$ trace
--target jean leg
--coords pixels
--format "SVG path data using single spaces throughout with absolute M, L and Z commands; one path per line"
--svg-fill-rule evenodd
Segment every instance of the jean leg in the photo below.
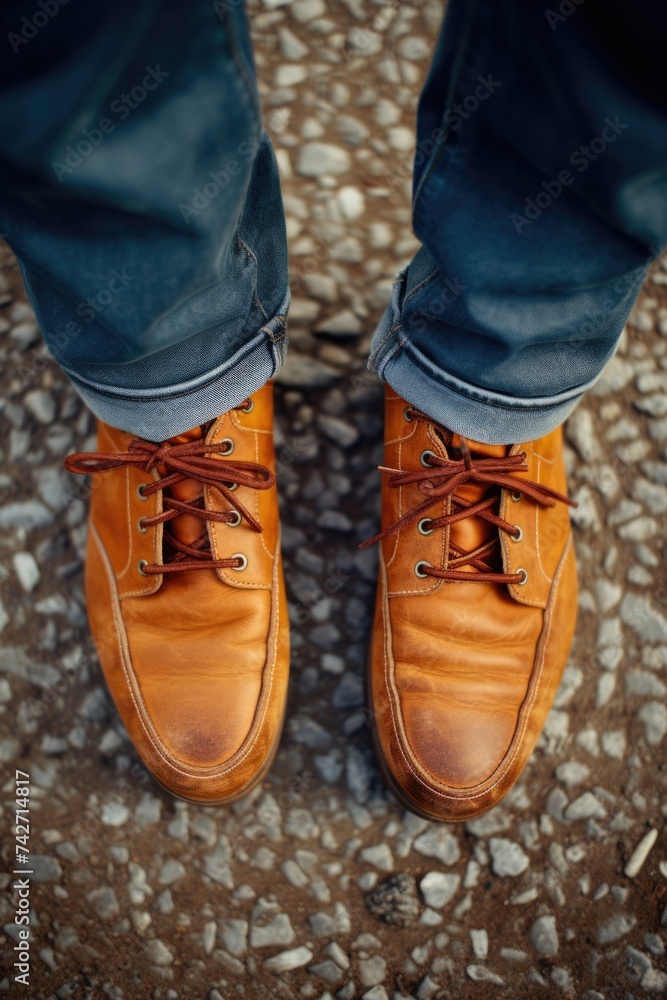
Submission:
M 278 172 L 271 144 L 263 128 L 247 21 L 240 1 L 121 0 L 113 5 L 62 5 L 33 37 L 21 34 L 25 5 L 5 4 L 0 17 L 5 34 L 17 36 L 0 72 L 0 223 L 17 258 L 48 348 L 98 416 L 115 426 L 157 440 L 183 431 L 237 404 L 274 374 L 285 356 L 288 291 L 286 236 Z
M 392 301 L 375 335 L 370 364 L 394 389 L 451 429 L 490 444 L 541 437 L 560 423 L 610 360 L 651 260 L 667 239 L 667 102 L 660 76 L 660 39 L 665 37 L 666 10 L 653 0 L 631 5 L 586 0 L 567 17 L 526 0 L 451 0 L 419 108 L 413 208 L 414 230 L 424 246 L 395 284 Z

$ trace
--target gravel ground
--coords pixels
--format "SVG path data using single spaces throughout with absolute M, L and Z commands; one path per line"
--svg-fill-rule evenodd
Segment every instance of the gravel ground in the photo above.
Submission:
M 581 587 L 580 616 L 572 657 L 537 751 L 515 789 L 499 807 L 464 826 L 438 827 L 403 811 L 381 783 L 371 750 L 363 682 L 377 554 L 356 547 L 377 528 L 382 420 L 382 388 L 364 369 L 369 340 L 396 271 L 414 253 L 409 196 L 415 102 L 441 12 L 440 3 L 382 7 L 360 1 L 256 0 L 251 5 L 267 117 L 284 177 L 294 283 L 290 359 L 278 381 L 278 445 L 293 653 L 288 721 L 276 763 L 263 786 L 233 808 L 201 809 L 171 800 L 152 782 L 136 758 L 106 693 L 86 623 L 82 576 L 87 488 L 62 471 L 64 454 L 93 444 L 94 422 L 45 350 L 10 252 L 0 247 L 0 338 L 3 471 L 0 475 L 0 667 L 0 758 L 3 762 L 1 912 L 3 969 L 14 961 L 13 822 L 14 768 L 30 771 L 33 859 L 30 987 L 21 994 L 42 998 L 293 998 L 382 1000 L 509 996 L 624 1000 L 667 993 L 667 858 L 665 847 L 667 632 L 664 544 L 667 507 L 667 259 L 653 266 L 616 358 L 566 427 Z M 19 996 L 18 988 L 0 972 L 0 994 Z

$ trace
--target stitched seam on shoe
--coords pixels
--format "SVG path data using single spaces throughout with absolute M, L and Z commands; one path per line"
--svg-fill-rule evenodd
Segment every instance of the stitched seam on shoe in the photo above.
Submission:
M 156 732 L 154 737 L 147 725 L 141 707 L 145 709 L 146 718 L 151 719 L 142 697 L 140 706 L 137 700 L 132 682 L 128 672 L 128 661 L 132 675 L 136 679 L 131 663 L 126 631 L 120 610 L 120 604 L 112 568 L 100 537 L 95 527 L 91 524 L 91 529 L 107 572 L 112 593 L 112 610 L 115 629 L 120 649 L 122 665 L 132 700 L 143 729 L 151 744 L 158 755 L 174 772 L 189 777 L 195 777 L 200 780 L 217 779 L 237 769 L 244 761 L 256 744 L 268 709 L 273 683 L 279 634 L 280 612 L 280 604 L 278 592 L 277 573 L 274 572 L 274 588 L 272 592 L 272 625 L 276 624 L 269 680 L 269 685 L 261 718 L 254 722 L 246 739 L 249 739 L 252 728 L 256 727 L 255 735 L 239 759 L 210 774 L 201 774 L 205 770 L 212 770 L 216 765 L 210 765 L 206 768 L 197 768 L 193 765 L 191 771 L 184 770 L 173 762 L 171 754 L 167 747 L 162 748 Z M 236 753 L 243 751 L 243 744 Z M 274 570 L 279 563 L 277 559 Z
M 221 581 L 230 586 L 238 589 L 271 590 L 271 584 L 256 582 L 247 583 L 230 577 L 224 568 L 219 568 L 217 572 Z M 254 428 L 246 427 L 235 421 L 235 415 L 229 411 L 230 423 L 243 433 L 255 434 Z M 216 531 L 212 530 L 208 535 L 212 540 L 213 553 L 216 559 L 222 558 L 218 544 Z M 260 541 L 271 561 L 275 558 L 267 549 L 262 533 L 260 533 Z M 259 498 L 255 491 L 254 502 L 256 516 L 259 521 Z M 255 458 L 258 462 L 258 439 L 254 435 L 255 451 Z
M 428 587 L 422 588 L 407 589 L 394 591 L 395 590 L 388 591 L 391 597 L 400 596 L 429 596 L 439 591 L 445 582 L 443 579 L 435 577 L 432 584 Z M 441 542 L 440 561 L 442 567 L 445 561 L 445 543 L 449 541 L 449 528 L 447 527 L 441 532 Z M 442 443 L 429 428 L 426 435 L 437 450 L 444 451 Z M 413 433 L 418 429 L 415 427 Z M 398 536 L 400 540 L 401 531 Z
M 544 656 L 553 620 L 553 608 L 572 539 L 571 534 L 561 560 L 552 596 L 547 607 L 543 629 L 538 642 L 539 656 L 539 667 L 535 676 L 535 666 L 530 678 L 534 680 L 532 694 L 528 703 L 523 703 L 519 713 L 523 712 L 523 721 L 520 732 L 516 731 L 507 753 L 496 770 L 502 769 L 493 782 L 482 790 L 472 794 L 467 794 L 463 791 L 456 795 L 440 791 L 435 785 L 427 783 L 417 770 L 407 755 L 402 737 L 402 728 L 398 726 L 394 708 L 394 698 L 389 697 L 396 740 L 401 754 L 407 766 L 419 784 L 430 793 L 440 798 L 460 802 L 468 802 L 488 795 L 503 779 L 517 756 L 539 685 L 544 663 Z M 393 683 L 390 690 L 389 683 L 387 657 L 390 629 L 387 601 L 387 621 L 385 649 L 385 682 L 389 691 L 398 699 L 398 692 Z M 431 774 L 432 781 L 437 782 L 437 778 Z M 409 747 L 409 742 L 406 736 L 406 743 Z M 513 744 L 515 750 L 510 753 Z
M 535 504 L 535 540 L 538 565 L 543 576 L 547 581 L 550 586 L 553 582 L 553 578 L 548 576 L 542 564 L 542 557 L 540 541 L 542 534 L 539 530 L 539 516 L 540 508 L 538 504 Z M 537 471 L 537 482 L 541 483 L 541 462 L 538 456 Z
M 132 561 L 133 543 L 131 516 L 131 509 L 129 493 L 130 492 L 129 481 L 129 466 L 125 466 L 125 476 L 126 506 L 129 541 L 128 555 L 126 563 L 124 567 L 117 575 L 117 580 L 120 581 L 128 571 Z
M 259 540 L 261 544 L 272 565 L 274 557 L 269 551 L 266 545 L 264 534 L 262 531 L 259 535 Z M 260 496 L 259 491 L 255 491 L 255 507 L 257 520 L 260 521 Z M 259 440 L 256 433 L 254 437 L 255 447 L 255 460 L 259 465 Z M 276 489 L 275 484 L 271 489 Z

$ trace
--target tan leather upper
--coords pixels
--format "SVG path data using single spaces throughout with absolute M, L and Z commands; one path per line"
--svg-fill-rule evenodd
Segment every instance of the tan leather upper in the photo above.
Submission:
M 140 560 L 163 566 L 163 525 L 140 530 L 140 520 L 162 511 L 161 491 L 142 499 L 137 488 L 161 476 L 128 466 L 93 476 L 86 582 L 89 617 L 105 676 L 127 730 L 148 768 L 173 794 L 203 802 L 230 800 L 247 791 L 263 775 L 275 750 L 283 719 L 288 673 L 288 623 L 279 547 L 279 527 L 276 486 L 260 491 L 241 485 L 234 494 L 263 526 L 257 533 L 243 519 L 239 525 L 203 521 L 186 513 L 169 522 L 169 530 L 190 545 L 207 530 L 214 560 L 241 554 L 248 558 L 246 569 L 213 568 L 147 576 L 140 572 Z M 206 435 L 206 442 L 232 441 L 234 460 L 259 463 L 274 471 L 272 386 L 268 384 L 254 395 L 252 412 L 233 410 L 214 421 Z M 214 487 L 185 480 L 172 490 L 180 500 L 204 494 L 206 509 L 224 511 L 231 505 Z M 133 435 L 99 424 L 99 452 L 126 452 Z
M 528 471 L 517 474 L 517 491 L 501 490 L 500 516 L 522 530 L 519 541 L 474 515 L 424 536 L 414 521 L 382 541 L 379 587 L 369 676 L 376 742 L 388 776 L 410 807 L 437 820 L 466 819 L 494 805 L 517 780 L 540 733 L 566 663 L 576 617 L 576 573 L 567 505 L 542 506 L 524 495 L 512 500 L 512 493 L 521 493 L 520 478 L 533 481 L 565 493 L 560 429 L 539 440 L 509 448 L 468 444 L 472 454 L 503 455 L 526 451 Z M 425 449 L 448 458 L 442 431 L 430 422 L 406 419 L 406 403 L 387 388 L 385 466 L 396 470 L 418 469 Z M 497 549 L 497 571 L 525 576 L 525 584 L 479 582 L 471 565 L 463 570 L 470 573 L 471 583 L 418 576 L 414 566 L 423 560 L 446 571 L 455 551 L 475 551 L 500 534 L 501 548 Z M 384 530 L 425 499 L 416 484 L 393 488 L 383 483 L 382 524 Z M 465 500 L 476 502 L 485 494 L 478 484 L 465 484 L 456 493 Z M 453 511 L 451 496 L 427 512 L 430 519 Z

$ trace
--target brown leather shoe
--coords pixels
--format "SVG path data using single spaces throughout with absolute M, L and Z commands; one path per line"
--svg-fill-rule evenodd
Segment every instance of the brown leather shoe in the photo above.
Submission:
M 268 384 L 241 405 L 206 425 L 157 445 L 99 423 L 98 452 L 71 455 L 64 464 L 72 472 L 93 474 L 86 579 L 89 620 L 107 683 L 129 734 L 146 766 L 166 789 L 180 797 L 207 805 L 234 800 L 249 791 L 266 773 L 276 751 L 283 720 L 288 674 L 288 622 L 279 546 L 279 527 L 273 441 L 272 385 Z
M 538 440 L 506 447 L 477 444 L 445 430 L 388 389 L 386 395 L 386 434 L 381 535 L 380 574 L 370 669 L 371 714 L 379 757 L 394 791 L 409 809 L 434 820 L 466 820 L 496 804 L 514 784 L 530 756 L 559 685 L 574 631 L 577 603 L 576 570 L 568 515 L 561 428 Z

